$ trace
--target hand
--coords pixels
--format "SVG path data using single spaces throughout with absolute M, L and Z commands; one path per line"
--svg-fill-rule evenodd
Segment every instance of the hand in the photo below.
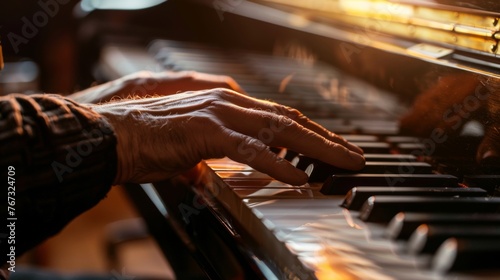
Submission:
M 308 119 L 297 110 L 270 102 L 254 99 L 230 90 L 222 89 L 189 92 L 163 97 L 132 100 L 127 100 L 95 106 L 94 109 L 106 118 L 114 128 L 118 143 L 118 171 L 115 180 L 116 184 L 128 182 L 142 183 L 164 180 L 182 171 L 190 169 L 203 159 L 227 157 L 246 164 L 277 179 L 290 184 L 299 185 L 307 182 L 307 175 L 269 150 L 267 146 L 285 147 L 343 168 L 355 170 L 363 168 L 365 160 L 360 149 Z
M 234 90 L 243 94 L 243 89 L 239 86 L 235 80 L 228 76 L 207 74 L 193 71 L 171 72 L 157 72 L 141 71 L 104 84 L 87 89 L 83 91 L 72 94 L 69 97 L 81 103 L 95 103 L 106 102 L 115 99 L 140 98 L 156 96 L 163 96 L 175 94 L 179 92 L 201 90 L 215 88 L 225 88 Z

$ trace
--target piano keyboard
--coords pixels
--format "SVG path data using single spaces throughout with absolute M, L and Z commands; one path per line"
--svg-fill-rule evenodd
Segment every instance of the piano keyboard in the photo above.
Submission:
M 245 232 L 251 236 L 265 256 L 280 272 L 282 279 L 500 279 L 500 198 L 495 197 L 500 181 L 499 166 L 477 166 L 473 161 L 473 151 L 460 150 L 461 156 L 446 149 L 427 154 L 422 139 L 398 135 L 398 117 L 406 110 L 393 95 L 344 74 L 326 64 L 319 63 L 305 64 L 290 59 L 238 52 L 228 52 L 192 43 L 183 43 L 159 40 L 150 45 L 150 52 L 161 65 L 172 70 L 192 70 L 232 76 L 250 95 L 295 107 L 319 123 L 362 147 L 366 153 L 367 167 L 359 172 L 342 170 L 289 151 L 282 150 L 279 154 L 310 174 L 310 182 L 302 186 L 285 185 L 247 166 L 224 159 L 206 161 L 204 176 L 211 182 L 207 187 L 214 199 L 221 203 Z M 478 142 L 479 138 L 464 137 L 464 141 Z
M 313 182 L 297 187 L 283 184 L 245 166 L 224 159 L 207 161 L 208 166 L 223 180 L 217 183 L 216 199 L 223 203 L 231 213 L 270 255 L 274 262 L 279 264 L 287 279 L 498 279 L 500 275 L 500 265 L 496 261 L 500 255 L 497 245 L 500 241 L 498 224 L 500 220 L 500 198 L 491 197 L 485 189 L 468 187 L 458 183 L 458 178 L 447 175 L 453 179 L 449 185 L 436 186 L 431 183 L 408 187 L 404 183 L 394 188 L 387 180 L 385 186 L 355 185 L 345 194 L 331 195 L 324 191 L 326 183 Z M 438 179 L 441 175 L 430 173 L 420 175 Z M 371 176 L 382 174 L 355 174 Z M 467 248 L 469 243 L 477 247 Z

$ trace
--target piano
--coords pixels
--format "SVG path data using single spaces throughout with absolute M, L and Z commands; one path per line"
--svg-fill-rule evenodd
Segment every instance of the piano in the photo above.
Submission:
M 243 164 L 224 159 L 205 160 L 192 170 L 163 182 L 125 186 L 130 198 L 143 216 L 148 228 L 180 279 L 500 279 L 500 166 L 498 157 L 487 148 L 498 147 L 499 108 L 500 48 L 500 4 L 494 1 L 404 0 L 256 0 L 170 1 L 151 9 L 177 21 L 173 34 L 113 35 L 101 40 L 96 74 L 101 78 L 112 79 L 139 70 L 192 70 L 232 76 L 251 96 L 275 101 L 298 109 L 317 122 L 363 148 L 367 159 L 367 166 L 357 173 L 343 170 L 291 151 L 273 147 L 278 154 L 309 174 L 310 182 L 300 187 L 284 184 Z

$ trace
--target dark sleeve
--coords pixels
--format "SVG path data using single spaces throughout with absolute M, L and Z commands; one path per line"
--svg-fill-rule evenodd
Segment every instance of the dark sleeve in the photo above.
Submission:
M 75 217 L 97 204 L 109 191 L 116 172 L 117 159 L 116 150 L 116 138 L 110 125 L 97 113 L 91 109 L 60 96 L 54 95 L 41 94 L 28 96 L 22 95 L 11 95 L 0 98 L 0 175 L 2 184 L 1 221 L 0 239 L 1 257 L 0 265 L 10 260 L 9 253 L 14 245 L 17 257 L 58 232 Z M 10 210 L 6 195 L 15 198 L 15 203 Z M 15 243 L 9 239 L 14 233 Z

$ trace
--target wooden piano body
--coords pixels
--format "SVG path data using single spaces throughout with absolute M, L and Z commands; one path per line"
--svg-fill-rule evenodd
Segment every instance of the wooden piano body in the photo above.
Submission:
M 290 151 L 280 150 L 281 155 L 311 173 L 311 182 L 302 186 L 286 185 L 248 167 L 225 159 L 202 162 L 194 169 L 165 182 L 126 186 L 129 194 L 180 279 L 208 278 L 217 279 L 500 279 L 500 236 L 494 227 L 498 227 L 497 188 L 500 184 L 500 166 L 496 157 L 486 157 L 481 164 L 475 162 L 478 149 L 495 145 L 495 130 L 498 126 L 498 83 L 500 69 L 497 57 L 498 51 L 500 6 L 490 1 L 364 1 L 244 1 L 240 0 L 184 1 L 171 0 L 156 9 L 155 15 L 166 14 L 162 22 L 175 32 L 159 37 L 162 32 L 150 32 L 143 36 L 105 36 L 100 47 L 99 74 L 110 79 L 139 70 L 193 70 L 233 76 L 251 96 L 272 100 L 297 108 L 319 123 L 364 147 L 370 167 L 356 175 L 336 170 Z M 415 187 L 446 188 L 448 192 L 479 187 L 479 197 L 463 198 L 472 204 L 454 205 L 464 194 L 436 197 L 436 190 L 394 195 L 386 192 L 404 189 L 406 182 Z M 386 186 L 360 208 L 347 209 L 346 193 L 353 187 L 357 188 L 347 198 L 362 195 L 371 184 Z M 422 212 L 429 216 L 416 234 L 397 239 L 403 221 Z M 399 204 L 380 218 L 375 213 L 381 202 L 388 203 L 394 198 L 402 199 Z M 420 175 L 431 180 L 447 176 L 455 178 L 440 185 L 432 181 L 409 183 Z M 368 174 L 380 176 L 372 181 L 348 181 L 352 177 L 362 177 Z M 444 239 L 446 229 L 456 229 L 456 233 Z M 416 200 L 429 203 L 410 208 Z M 480 201 L 494 206 L 485 211 Z M 408 211 L 397 216 L 399 207 Z

